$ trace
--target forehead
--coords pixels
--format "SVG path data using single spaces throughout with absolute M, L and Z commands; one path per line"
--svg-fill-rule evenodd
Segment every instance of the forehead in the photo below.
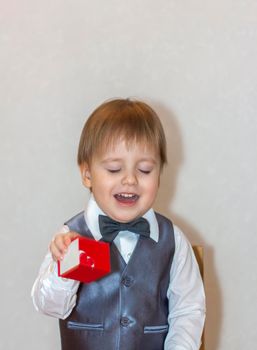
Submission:
M 98 157 L 104 158 L 111 157 L 120 156 L 121 159 L 124 156 L 133 155 L 138 158 L 151 158 L 156 161 L 160 160 L 159 159 L 159 153 L 155 146 L 151 143 L 147 141 L 125 140 L 124 138 L 120 138 L 99 147 L 99 148 L 95 155 Z

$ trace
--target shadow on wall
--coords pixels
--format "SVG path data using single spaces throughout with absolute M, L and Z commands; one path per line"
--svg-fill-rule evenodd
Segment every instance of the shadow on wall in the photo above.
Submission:
M 183 231 L 192 243 L 204 246 L 204 281 L 206 294 L 207 314 L 205 328 L 205 346 L 207 350 L 218 350 L 222 321 L 222 305 L 221 290 L 216 272 L 213 248 L 209 246 L 205 240 L 205 236 L 201 233 L 186 220 L 169 209 L 176 192 L 176 185 L 179 174 L 179 171 L 184 159 L 184 153 L 181 133 L 177 119 L 174 113 L 168 109 L 163 105 L 161 105 L 154 101 L 151 104 L 162 120 L 167 140 L 168 159 L 169 163 L 162 174 L 160 190 L 155 205 L 156 210 L 171 218 L 176 225 Z

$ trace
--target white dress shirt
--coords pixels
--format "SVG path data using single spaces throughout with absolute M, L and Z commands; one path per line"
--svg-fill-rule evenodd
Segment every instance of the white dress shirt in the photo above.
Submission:
M 169 329 L 165 342 L 164 350 L 198 350 L 200 346 L 200 341 L 205 318 L 205 296 L 202 281 L 197 263 L 191 246 L 181 231 L 174 225 L 175 247 L 175 251 L 170 273 L 170 281 L 167 293 L 167 297 L 169 301 L 169 313 L 168 317 Z M 57 264 L 52 258 L 51 253 L 48 252 L 42 264 L 37 278 L 32 289 L 32 297 L 35 308 L 44 314 L 63 319 L 68 317 L 76 303 L 76 295 L 80 282 L 57 277 Z M 114 241 L 119 251 L 127 264 L 138 240 L 138 235 L 128 231 L 121 231 L 116 237 Z M 89 229 L 96 240 L 100 240 L 102 236 L 99 229 L 98 218 L 99 214 L 104 214 L 98 206 L 92 195 L 84 212 L 85 219 Z M 150 238 L 158 242 L 159 236 L 159 229 L 157 220 L 154 212 L 151 208 L 143 217 L 147 219 L 150 225 Z M 68 226 L 62 226 L 61 233 L 67 233 L 69 230 Z

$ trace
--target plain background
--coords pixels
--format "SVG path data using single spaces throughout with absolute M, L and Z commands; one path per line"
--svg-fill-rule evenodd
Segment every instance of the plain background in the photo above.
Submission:
M 1 213 L 1 327 L 0 348 L 6 350 L 22 349 L 53 350 L 60 349 L 57 320 L 36 313 L 31 302 L 30 291 L 51 237 L 66 219 L 83 209 L 88 193 L 82 186 L 76 162 L 76 151 L 81 130 L 88 115 L 103 101 L 112 97 L 135 97 L 145 100 L 158 112 L 164 124 L 169 146 L 169 164 L 164 173 L 156 208 L 173 219 L 193 243 L 203 244 L 205 251 L 205 282 L 208 312 L 206 330 L 206 350 L 251 350 L 256 348 L 257 300 L 256 256 L 257 134 L 257 2 L 253 0 L 187 0 L 132 0 L 128 1 L 46 0 L 42 1 L 28 0 L 1 0 L 0 17 L 1 63 L 0 67 Z

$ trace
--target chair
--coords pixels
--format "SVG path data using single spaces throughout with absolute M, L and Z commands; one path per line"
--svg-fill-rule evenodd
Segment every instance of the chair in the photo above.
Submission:
M 204 247 L 196 245 L 198 246 L 193 246 L 193 250 L 197 261 L 199 266 L 200 272 L 203 280 L 203 275 L 204 271 L 203 266 L 203 248 Z M 200 348 L 200 350 L 205 350 L 204 339 L 204 333 L 203 331 L 202 338 L 202 344 Z

